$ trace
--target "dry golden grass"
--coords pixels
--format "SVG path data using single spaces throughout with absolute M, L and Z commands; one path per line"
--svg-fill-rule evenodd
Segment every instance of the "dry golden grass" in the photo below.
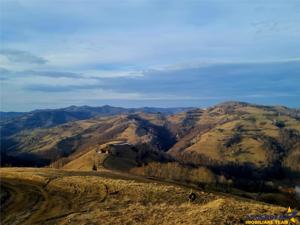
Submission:
M 98 155 L 100 154 L 97 154 L 95 149 L 94 149 L 75 159 L 63 166 L 64 169 L 81 170 L 86 171 L 90 171 L 92 170 L 94 165 L 96 165 L 97 166 L 100 159 L 98 159 Z
M 139 137 L 136 135 L 137 125 L 133 123 L 134 124 L 130 124 L 125 130 L 125 131 L 120 134 L 119 134 L 118 138 L 120 139 L 124 139 L 128 141 L 130 143 L 136 144 L 139 140 Z
M 280 121 L 284 123 L 284 130 L 293 129 L 300 132 L 300 122 L 293 118 L 265 108 L 248 105 L 249 106 L 243 106 L 241 105 L 227 111 L 223 108 L 216 107 L 209 111 L 204 111 L 202 115 L 194 118 L 196 124 L 203 127 L 210 127 L 194 134 L 189 133 L 175 144 L 177 145 L 172 147 L 171 152 L 176 152 L 176 149 L 183 149 L 188 152 L 196 152 L 215 160 L 225 162 L 235 162 L 242 163 L 247 162 L 259 166 L 265 166 L 268 160 L 268 155 L 271 151 L 264 147 L 264 141 L 260 137 L 271 138 L 280 139 L 281 128 L 276 125 L 276 121 Z M 226 141 L 239 133 L 240 140 L 230 146 L 226 146 Z M 176 121 L 176 116 L 172 116 L 172 120 Z M 298 151 L 294 151 L 293 155 L 298 155 Z M 241 130 L 237 130 L 239 126 Z M 287 158 L 290 159 L 291 155 Z
M 236 199 L 232 197 L 203 192 L 194 190 L 198 198 L 192 203 L 188 201 L 188 196 L 191 190 L 187 188 L 156 182 L 133 176 L 104 171 L 96 172 L 81 172 L 46 169 L 25 169 L 15 168 L 5 169 L 1 168 L 2 186 L 13 189 L 14 193 L 1 215 L 3 224 L 107 224 L 115 225 L 120 224 L 218 224 L 241 224 L 246 215 L 262 213 L 267 214 L 276 214 L 284 212 L 285 208 L 254 202 L 250 202 L 243 199 Z M 18 201 L 18 207 L 10 207 L 9 204 L 13 204 Z M 13 219 L 17 216 L 18 220 Z M 41 196 L 39 198 L 33 196 Z

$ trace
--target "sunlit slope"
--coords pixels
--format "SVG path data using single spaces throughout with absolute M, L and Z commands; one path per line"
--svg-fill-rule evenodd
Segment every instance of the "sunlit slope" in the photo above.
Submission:
M 245 163 L 251 163 L 259 167 L 280 164 L 299 171 L 300 153 L 300 121 L 299 112 L 280 107 L 267 107 L 252 105 L 244 103 L 232 103 L 230 102 L 213 107 L 206 110 L 195 110 L 187 113 L 183 113 L 179 116 L 175 115 L 170 118 L 178 124 L 185 132 L 181 133 L 178 142 L 171 148 L 169 152 L 178 156 L 186 153 L 195 154 L 199 157 L 194 157 L 195 161 L 211 161 L 219 163 L 228 163 L 233 162 L 242 164 Z
M 162 183 L 150 182 L 146 179 L 106 171 L 100 172 L 81 172 L 46 169 L 18 169 L 14 168 L 6 169 L 1 168 L 1 175 L 2 184 L 1 193 L 3 205 L 1 213 L 2 224 L 111 224 L 242 224 L 247 214 L 278 214 L 286 212 L 285 208 L 235 198 L 228 196 L 220 196 L 215 194 L 197 191 L 193 191 L 197 197 L 194 202 L 189 202 L 188 197 L 192 190 L 186 188 Z

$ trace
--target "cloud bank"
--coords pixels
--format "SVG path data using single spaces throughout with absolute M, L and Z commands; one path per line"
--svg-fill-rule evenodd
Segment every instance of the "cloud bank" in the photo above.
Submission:
M 74 1 L 71 5 L 69 0 L 52 1 L 46 0 L 42 2 L 35 0 L 1 0 L 1 37 L 0 60 L 1 110 L 14 110 L 21 111 L 44 107 L 55 107 L 73 104 L 114 104 L 124 106 L 205 106 L 227 100 L 241 100 L 264 104 L 281 104 L 293 107 L 299 107 L 299 65 L 300 53 L 298 47 L 300 43 L 300 2 L 291 0 L 265 1 L 254 0 L 250 2 L 233 0 L 223 1 L 216 0 L 206 1 L 167 1 L 145 0 L 141 1 L 129 0 L 112 2 L 104 0 Z

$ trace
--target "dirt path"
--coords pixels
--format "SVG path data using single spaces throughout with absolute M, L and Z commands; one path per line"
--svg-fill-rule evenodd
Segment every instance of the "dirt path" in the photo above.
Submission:
M 35 224 L 55 224 L 55 220 L 72 214 L 85 212 L 86 210 L 79 208 L 83 200 L 77 201 L 76 197 L 68 193 L 56 191 L 47 190 L 46 185 L 39 183 L 9 179 L 1 179 L 1 191 L 9 192 L 9 197 L 5 200 L 1 206 L 1 224 L 26 224 L 30 225 Z M 95 198 L 94 200 L 99 200 Z
M 24 224 L 25 221 L 29 221 L 29 217 L 36 212 L 43 208 L 45 203 L 48 197 L 45 193 L 41 187 L 35 184 L 31 184 L 26 182 L 20 182 L 13 180 L 9 180 L 1 179 L 1 191 L 5 191 L 9 193 L 9 198 L 5 201 L 1 207 L 1 219 L 3 224 Z

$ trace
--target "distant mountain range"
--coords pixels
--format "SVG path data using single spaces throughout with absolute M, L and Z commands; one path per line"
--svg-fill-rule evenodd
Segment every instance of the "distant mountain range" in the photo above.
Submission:
M 165 115 L 169 115 L 174 114 L 192 109 L 193 108 L 157 108 L 153 107 L 131 108 L 114 107 L 107 105 L 98 107 L 84 106 L 71 106 L 66 108 L 54 109 L 50 109 L 36 110 L 29 112 L 0 112 L 1 135 L 6 136 L 17 133 L 23 130 L 29 129 L 40 128 L 47 128 L 51 127 L 72 121 L 89 119 L 97 117 L 110 116 L 125 114 L 129 114 L 141 112 L 148 113 L 160 113 Z
M 300 110 L 277 106 L 262 106 L 239 102 L 227 102 L 206 109 L 188 108 L 147 108 L 129 109 L 109 106 L 95 107 L 84 106 L 80 107 L 73 106 L 61 109 L 49 110 L 38 110 L 27 113 L 16 114 L 8 116 L 1 123 L 1 144 L 2 164 L 21 165 L 47 165 L 61 159 L 67 163 L 85 153 L 99 149 L 101 145 L 115 141 L 124 142 L 136 149 L 143 145 L 143 157 L 146 164 L 150 160 L 147 155 L 159 160 L 157 152 L 162 152 L 180 163 L 197 166 L 206 166 L 218 173 L 223 173 L 227 171 L 230 176 L 243 176 L 243 172 L 251 176 L 249 171 L 255 171 L 264 176 L 270 177 L 274 176 L 278 177 L 287 172 L 300 174 Z M 156 156 L 152 157 L 150 152 L 155 152 Z
M 25 114 L 25 112 L 0 112 L 0 121 L 6 120 L 16 117 L 20 116 Z

